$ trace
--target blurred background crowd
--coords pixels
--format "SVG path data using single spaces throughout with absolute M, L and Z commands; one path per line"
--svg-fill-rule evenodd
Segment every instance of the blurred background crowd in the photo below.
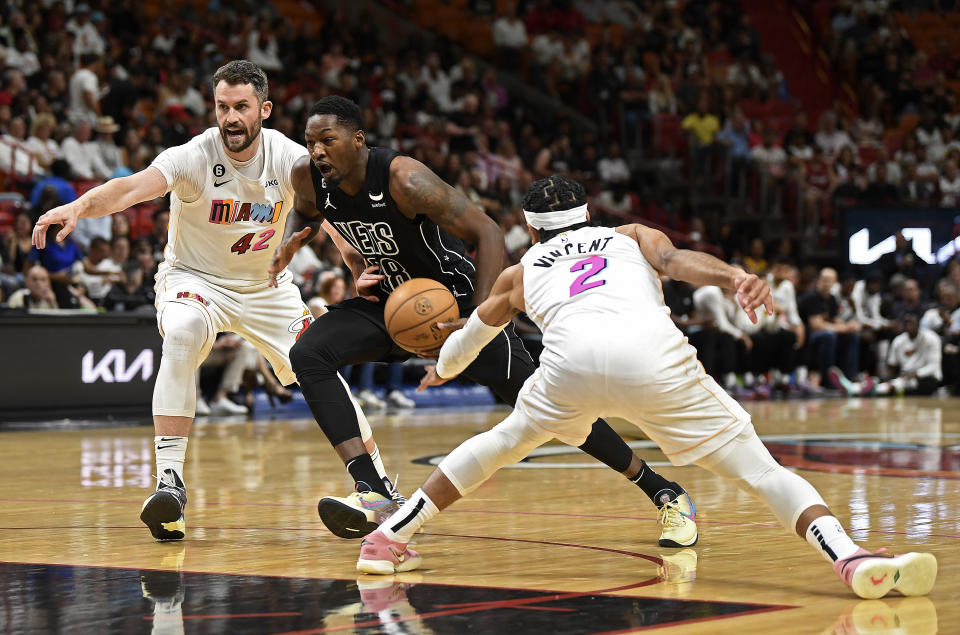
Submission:
M 275 2 L 11 0 L 0 7 L 0 303 L 11 310 L 152 311 L 152 281 L 167 240 L 168 199 L 150 201 L 105 219 L 84 219 L 70 238 L 38 252 L 29 245 L 34 218 L 105 180 L 145 169 L 157 154 L 215 124 L 209 76 L 226 60 L 247 57 L 267 70 L 274 110 L 265 124 L 302 143 L 306 112 L 314 101 L 328 94 L 345 95 L 362 106 L 368 143 L 391 146 L 421 160 L 503 226 L 508 261 L 517 261 L 529 244 L 519 204 L 528 182 L 556 172 L 586 184 L 594 218 L 605 225 L 639 221 L 663 230 L 678 245 L 708 251 L 771 279 L 781 310 L 755 326 L 744 321 L 721 290 L 665 281 L 664 292 L 675 319 L 697 347 L 706 369 L 742 399 L 836 392 L 864 394 L 958 390 L 960 260 L 928 263 L 899 232 L 894 250 L 867 267 L 852 267 L 839 247 L 844 209 L 857 206 L 935 209 L 956 216 L 960 186 L 958 33 L 960 14 L 953 0 L 818 0 L 814 2 L 687 0 L 390 0 L 356 3 L 280 0 Z M 317 311 L 354 293 L 352 280 L 332 242 L 323 235 L 290 263 L 305 301 Z M 273 396 L 290 397 L 237 341 L 224 337 L 220 365 L 239 358 Z M 378 405 L 372 367 L 355 372 L 371 403 Z M 402 382 L 399 366 L 376 380 L 394 394 Z M 539 333 L 521 318 L 520 327 L 535 353 Z M 218 404 L 225 393 L 214 385 L 207 393 Z M 243 382 L 231 370 L 228 387 Z

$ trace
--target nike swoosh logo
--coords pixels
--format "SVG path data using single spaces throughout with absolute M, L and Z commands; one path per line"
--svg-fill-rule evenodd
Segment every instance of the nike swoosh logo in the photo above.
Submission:
M 382 192 L 376 195 L 375 195 L 371 193 L 368 193 L 370 200 L 375 201 L 379 201 L 383 199 L 383 194 Z
M 395 557 L 397 559 L 398 563 L 402 563 L 407 557 L 406 551 L 402 552 L 398 552 L 394 547 L 390 546 L 389 548 L 391 552 Z
M 219 187 L 223 185 L 232 181 L 232 179 L 228 179 L 228 180 L 220 182 L 214 182 L 214 187 Z
M 163 446 L 157 446 L 156 449 L 158 450 L 167 449 L 165 448 L 175 447 L 175 445 L 167 445 Z
M 875 579 L 872 575 L 870 578 L 870 580 L 874 586 L 881 584 L 886 578 L 888 574 L 885 573 L 879 580 Z
M 175 441 L 179 439 L 175 437 L 168 438 L 166 437 L 161 437 L 160 441 L 164 442 L 171 441 Z

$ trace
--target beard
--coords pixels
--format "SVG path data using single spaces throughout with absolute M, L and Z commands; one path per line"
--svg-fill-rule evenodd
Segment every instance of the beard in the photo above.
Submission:
M 236 128 L 232 128 L 231 131 L 236 132 L 242 131 L 243 137 L 238 140 L 232 140 L 229 135 L 227 128 L 220 126 L 219 128 L 222 140 L 227 149 L 231 152 L 236 153 L 241 152 L 250 146 L 260 133 L 262 124 L 259 118 L 250 130 L 239 124 Z

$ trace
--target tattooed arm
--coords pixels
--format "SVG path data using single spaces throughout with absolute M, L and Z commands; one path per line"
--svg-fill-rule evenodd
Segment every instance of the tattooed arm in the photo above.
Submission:
M 475 246 L 477 269 L 473 302 L 477 306 L 486 299 L 503 266 L 504 242 L 502 229 L 481 210 L 467 200 L 464 195 L 447 184 L 420 162 L 408 157 L 397 157 L 390 165 L 390 193 L 402 213 L 412 219 L 418 214 L 424 214 L 445 231 Z

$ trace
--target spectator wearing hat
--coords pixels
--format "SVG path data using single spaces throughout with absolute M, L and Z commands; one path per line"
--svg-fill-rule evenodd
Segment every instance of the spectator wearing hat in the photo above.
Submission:
M 90 7 L 86 4 L 78 4 L 75 9 L 74 16 L 66 25 L 66 30 L 75 36 L 73 51 L 75 58 L 80 59 L 86 54 L 92 54 L 98 56 L 103 55 L 105 51 L 105 44 L 99 32 L 91 20 Z
M 44 112 L 36 114 L 30 129 L 30 136 L 23 145 L 33 156 L 44 172 L 48 172 L 53 162 L 61 156 L 61 150 L 59 144 L 51 137 L 56 124 L 56 118 L 50 113 Z
M 101 113 L 99 76 L 103 75 L 103 65 L 100 57 L 91 53 L 85 53 L 80 58 L 80 66 L 72 75 L 69 82 L 69 102 L 68 117 L 71 123 L 83 121 L 94 124 Z
M 116 176 L 118 170 L 124 168 L 123 156 L 119 147 L 115 144 L 114 135 L 121 129 L 112 116 L 103 116 L 98 119 L 94 129 L 97 134 L 97 138 L 94 143 L 97 149 L 98 154 L 102 162 L 109 172 L 110 176 Z
M 77 178 L 87 180 L 108 179 L 113 172 L 102 162 L 96 143 L 91 140 L 91 124 L 83 119 L 74 124 L 71 136 L 63 140 L 61 147 L 64 157 L 68 162 L 73 174 Z

